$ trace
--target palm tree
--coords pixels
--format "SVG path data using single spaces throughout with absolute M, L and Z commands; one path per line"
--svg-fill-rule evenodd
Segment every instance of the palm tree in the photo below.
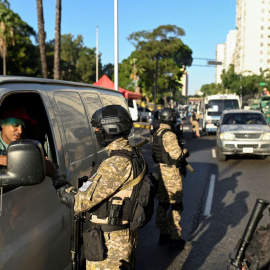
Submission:
M 41 65 L 42 72 L 42 76 L 43 78 L 47 78 L 47 73 L 48 75 L 47 68 L 46 56 L 45 41 L 44 20 L 43 13 L 43 4 L 42 0 L 36 0 L 37 6 L 38 24 L 39 45 L 40 49 Z
M 14 18 L 13 13 L 9 8 L 9 3 L 7 2 L 3 2 L 5 3 L 0 3 L 0 11 L 1 9 L 0 16 L 0 54 L 3 59 L 3 75 L 6 75 L 6 58 L 9 44 L 13 45 L 14 47 L 15 43 L 13 27 L 15 23 L 15 16 Z
M 61 41 L 61 0 L 57 0 L 56 11 L 56 17 L 55 34 L 54 53 L 54 79 L 60 79 L 60 59 Z

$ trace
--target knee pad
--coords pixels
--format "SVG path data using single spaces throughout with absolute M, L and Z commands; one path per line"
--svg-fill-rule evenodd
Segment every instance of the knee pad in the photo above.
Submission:
M 161 202 L 159 202 L 158 206 L 162 207 L 166 212 L 169 208 L 170 206 L 170 204 L 169 203 Z
M 179 211 L 181 214 L 183 210 L 183 203 L 182 202 L 180 203 L 171 204 L 171 209 L 174 210 Z

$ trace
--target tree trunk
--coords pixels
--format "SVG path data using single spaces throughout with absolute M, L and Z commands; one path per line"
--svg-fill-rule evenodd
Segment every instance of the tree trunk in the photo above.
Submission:
M 48 75 L 47 68 L 46 56 L 45 41 L 44 20 L 43 13 L 43 4 L 42 0 L 36 0 L 37 6 L 38 24 L 39 45 L 40 49 L 41 67 L 42 72 L 42 76 L 43 78 L 47 78 L 47 73 Z
M 54 53 L 54 79 L 60 79 L 60 59 L 61 41 L 61 0 L 57 0 L 56 11 L 56 19 L 55 32 L 55 36 Z
M 6 51 L 4 48 L 3 53 L 3 74 L 5 77 L 6 73 Z

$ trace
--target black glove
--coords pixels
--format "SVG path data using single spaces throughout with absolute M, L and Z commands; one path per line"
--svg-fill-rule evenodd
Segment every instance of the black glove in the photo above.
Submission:
M 184 158 L 188 158 L 190 155 L 188 149 L 183 149 L 183 156 Z
M 59 201 L 68 207 L 68 208 L 73 209 L 75 202 L 75 197 L 74 197 L 77 192 L 75 188 L 67 181 L 66 180 L 64 175 L 60 175 L 58 172 L 57 174 L 53 175 L 52 179 L 53 185 L 57 192 L 57 194 Z

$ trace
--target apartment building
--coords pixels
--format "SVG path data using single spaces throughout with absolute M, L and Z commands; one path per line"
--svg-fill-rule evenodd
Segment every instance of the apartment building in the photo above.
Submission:
M 252 73 L 259 74 L 260 70 L 264 70 L 270 67 L 270 0 L 237 0 L 236 15 L 236 45 L 233 57 L 233 62 L 235 66 L 235 73 Z

